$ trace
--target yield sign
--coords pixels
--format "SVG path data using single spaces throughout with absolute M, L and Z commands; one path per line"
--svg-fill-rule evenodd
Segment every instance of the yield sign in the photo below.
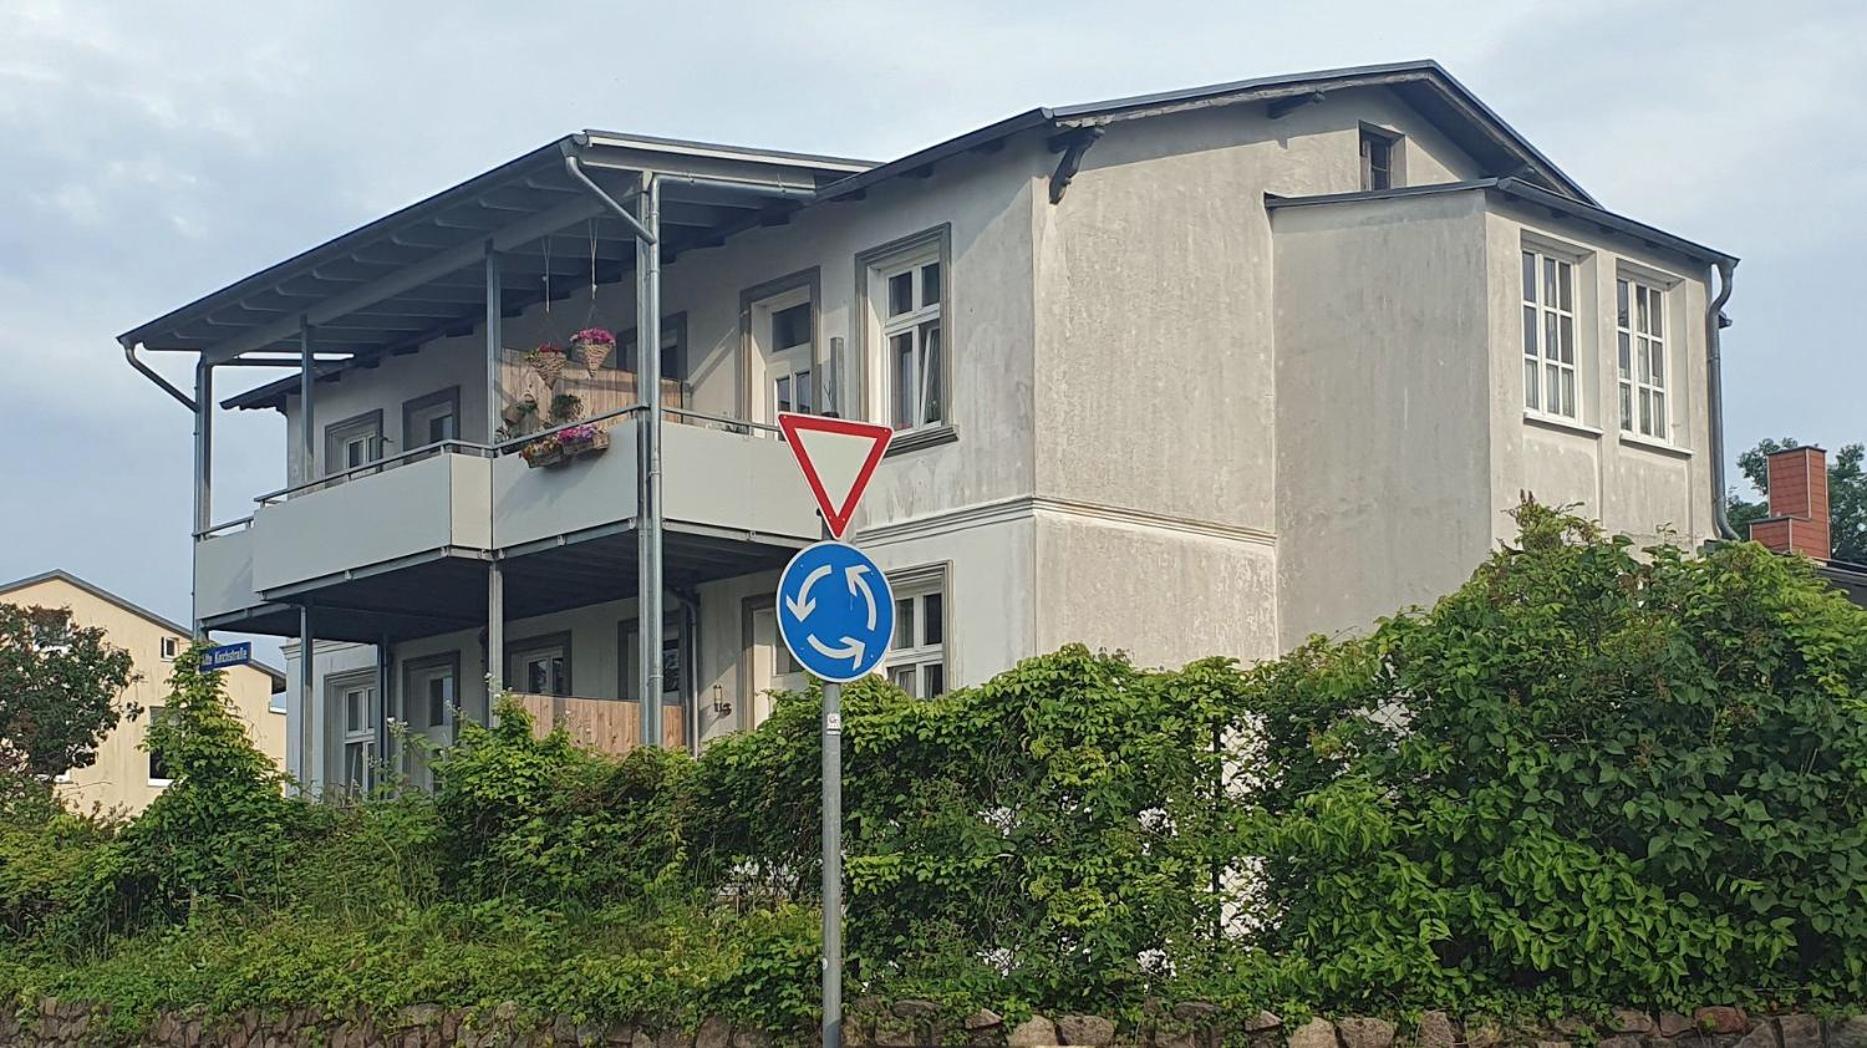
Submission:
M 846 530 L 862 494 L 884 454 L 894 430 L 886 426 L 798 413 L 779 413 L 777 422 L 798 463 L 833 536 L 839 540 Z

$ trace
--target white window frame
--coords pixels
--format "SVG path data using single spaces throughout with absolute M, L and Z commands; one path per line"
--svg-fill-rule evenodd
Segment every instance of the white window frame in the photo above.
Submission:
M 174 662 L 178 656 L 180 649 L 180 639 L 172 636 L 163 636 L 159 642 L 159 660 L 165 662 Z
M 525 694 L 536 694 L 557 697 L 568 697 L 572 694 L 571 641 L 568 632 L 549 636 L 530 639 L 509 646 L 508 667 L 508 686 Z M 541 658 L 562 660 L 561 680 L 557 684 L 563 690 L 529 691 L 529 679 L 524 671 L 528 664 Z
M 895 598 L 896 632 L 882 666 L 884 677 L 916 698 L 935 698 L 952 688 L 950 651 L 953 616 L 947 581 L 949 573 L 943 566 L 890 574 L 889 582 Z M 929 614 L 929 597 L 937 603 L 938 614 Z M 928 624 L 938 622 L 938 631 L 930 635 Z M 904 605 L 910 610 L 911 623 L 903 613 Z M 937 678 L 930 681 L 930 672 L 937 673 Z
M 366 791 L 371 788 L 376 760 L 376 705 L 379 701 L 374 677 L 365 679 L 334 680 L 331 687 L 335 695 L 340 733 L 338 780 L 343 788 Z M 360 751 L 361 781 L 350 780 L 352 749 Z M 350 704 L 353 696 L 359 696 L 362 704 L 360 725 L 352 726 Z
M 895 428 L 898 450 L 939 438 L 940 432 L 950 430 L 953 407 L 954 348 L 950 228 L 944 225 L 871 250 L 857 257 L 859 284 L 864 296 L 864 360 L 868 371 L 869 419 Z M 908 274 L 913 295 L 909 310 L 891 316 L 890 280 Z M 896 338 L 908 338 L 908 373 L 902 373 Z M 927 266 L 937 267 L 928 281 Z M 921 439 L 905 441 L 898 438 L 910 435 Z
M 1663 443 L 1671 443 L 1670 403 L 1668 377 L 1673 371 L 1667 344 L 1672 332 L 1665 318 L 1668 289 L 1650 278 L 1623 270 L 1616 275 L 1616 368 L 1620 429 L 1623 433 Z
M 1527 240 L 1520 246 L 1519 277 L 1524 411 L 1529 415 L 1580 424 L 1585 412 L 1585 385 L 1580 365 L 1582 334 L 1578 320 L 1580 300 L 1582 260 Z M 1523 273 L 1526 263 L 1533 269 L 1530 277 Z

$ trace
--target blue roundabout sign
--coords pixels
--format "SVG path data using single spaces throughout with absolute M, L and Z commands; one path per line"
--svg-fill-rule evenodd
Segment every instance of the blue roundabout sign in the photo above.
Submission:
M 881 570 L 862 551 L 841 542 L 824 541 L 800 551 L 785 568 L 777 590 L 778 620 L 784 642 L 798 665 L 824 681 L 844 683 L 857 680 L 871 672 L 885 656 L 894 626 L 894 603 L 891 589 Z

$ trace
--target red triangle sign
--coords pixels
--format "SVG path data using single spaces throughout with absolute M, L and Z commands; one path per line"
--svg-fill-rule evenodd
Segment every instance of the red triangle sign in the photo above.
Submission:
M 893 436 L 893 430 L 886 426 L 806 414 L 779 413 L 777 421 L 787 443 L 796 458 L 833 537 L 841 540 L 863 493 Z

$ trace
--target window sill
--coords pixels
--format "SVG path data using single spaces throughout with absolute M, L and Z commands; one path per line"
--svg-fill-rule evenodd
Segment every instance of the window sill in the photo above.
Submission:
M 155 788 L 166 788 L 174 783 L 172 779 L 167 779 L 149 778 L 147 781 L 149 786 Z
M 1523 416 L 1525 423 L 1599 439 L 1604 436 L 1604 431 L 1596 427 L 1571 419 L 1526 411 Z
M 899 433 L 891 441 L 885 456 L 889 457 L 923 448 L 956 442 L 958 438 L 955 428 L 950 424 L 931 426 Z
M 1637 447 L 1646 450 L 1675 457 L 1690 458 L 1693 453 L 1690 449 L 1672 444 L 1662 440 L 1622 431 L 1618 435 L 1618 439 L 1621 444 Z

